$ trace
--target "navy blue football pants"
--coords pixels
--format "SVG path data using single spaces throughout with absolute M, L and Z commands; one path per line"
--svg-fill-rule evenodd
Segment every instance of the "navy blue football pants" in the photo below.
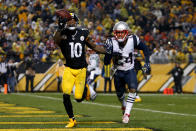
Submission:
M 137 78 L 136 73 L 134 69 L 129 70 L 125 71 L 117 70 L 114 76 L 114 83 L 117 95 L 119 98 L 122 97 L 126 90 L 125 86 L 126 84 L 128 85 L 128 89 L 137 89 L 138 84 L 137 83 Z

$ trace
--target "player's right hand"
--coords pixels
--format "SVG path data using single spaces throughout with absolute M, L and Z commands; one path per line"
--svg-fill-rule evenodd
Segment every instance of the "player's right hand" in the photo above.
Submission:
M 67 21 L 70 21 L 68 20 L 72 19 L 72 17 L 70 13 L 65 9 L 58 9 L 60 10 L 56 10 L 56 12 L 55 12 L 58 18 L 58 27 L 60 30 L 64 29 L 65 26 Z

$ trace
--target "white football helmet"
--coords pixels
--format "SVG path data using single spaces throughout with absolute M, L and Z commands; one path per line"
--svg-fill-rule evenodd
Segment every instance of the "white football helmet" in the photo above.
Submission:
M 124 42 L 127 38 L 128 34 L 130 30 L 130 29 L 127 23 L 122 21 L 119 21 L 119 22 L 115 24 L 113 28 L 113 32 L 114 34 L 116 39 L 120 42 Z

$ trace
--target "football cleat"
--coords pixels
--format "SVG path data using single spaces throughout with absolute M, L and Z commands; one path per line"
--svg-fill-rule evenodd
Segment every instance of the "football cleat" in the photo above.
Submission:
M 90 96 L 90 98 L 93 102 L 95 100 L 97 95 L 96 92 L 94 94 Z
M 77 124 L 76 120 L 71 118 L 70 117 L 69 122 L 65 127 L 67 128 L 71 128 L 76 126 Z
M 135 102 L 141 102 L 143 100 L 141 98 L 137 98 L 136 97 Z
M 122 123 L 123 123 L 127 124 L 129 121 L 129 119 L 130 115 L 128 114 L 124 114 L 122 118 Z

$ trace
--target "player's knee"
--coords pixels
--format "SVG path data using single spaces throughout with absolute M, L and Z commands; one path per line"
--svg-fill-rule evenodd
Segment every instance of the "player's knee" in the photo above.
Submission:
M 79 103 L 83 101 L 82 97 L 81 99 L 74 99 Z
M 82 95 L 78 94 L 75 94 L 75 99 L 78 100 L 82 99 Z
M 132 88 L 128 90 L 130 91 L 128 92 L 132 93 L 136 93 L 136 89 Z

